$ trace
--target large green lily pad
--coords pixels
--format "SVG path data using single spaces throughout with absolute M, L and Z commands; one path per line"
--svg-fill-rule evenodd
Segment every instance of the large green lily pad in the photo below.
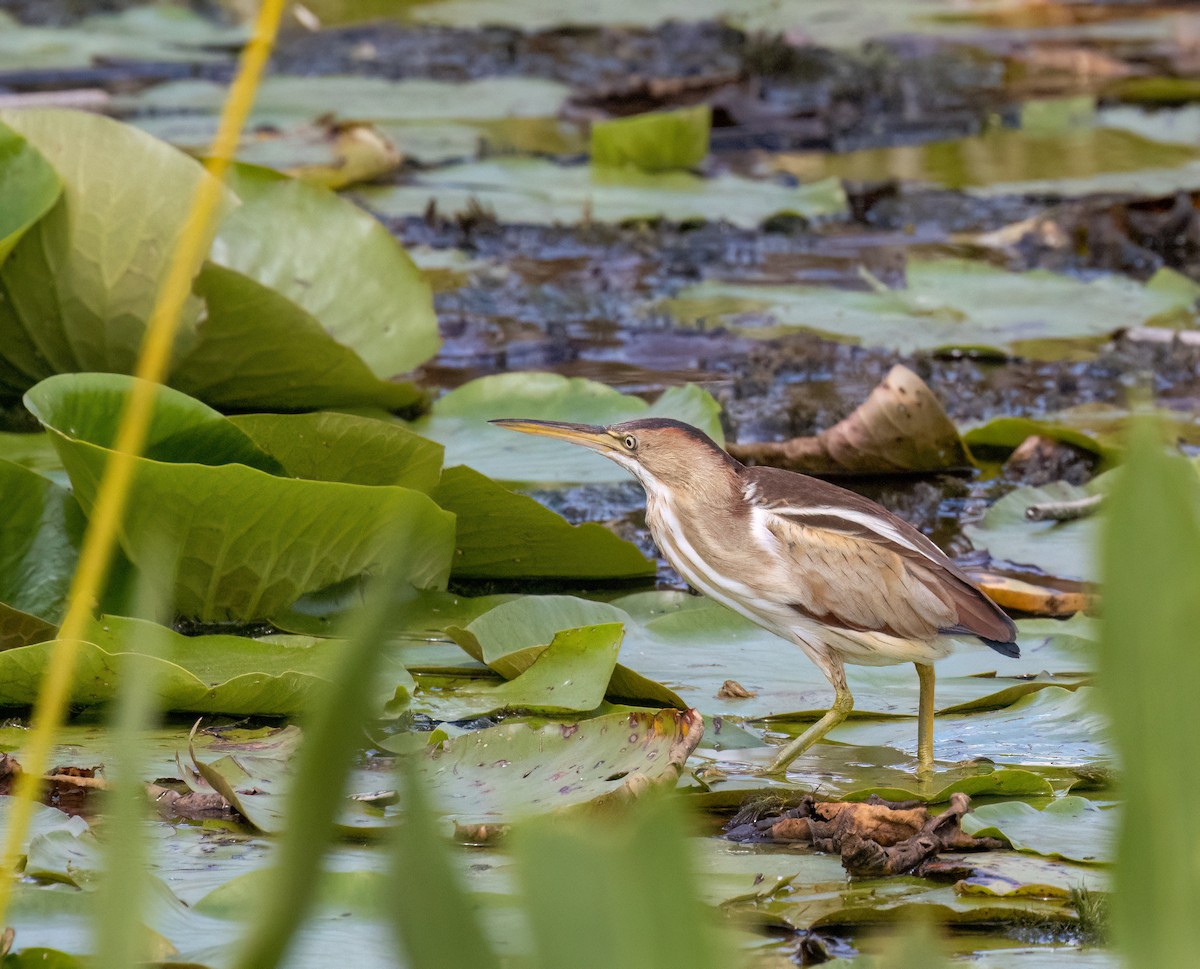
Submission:
M 936 887 L 923 882 L 914 885 L 900 879 L 890 883 L 870 882 L 857 883 L 840 897 L 818 896 L 812 899 L 800 899 L 787 906 L 780 902 L 766 904 L 767 910 L 787 917 L 795 927 L 832 930 L 886 924 L 902 925 L 916 918 L 926 918 L 957 927 L 993 928 L 999 924 L 1016 927 L 1059 923 L 1065 927 L 1075 923 L 1075 912 L 1064 899 L 1034 899 L 963 895 L 951 887 Z
M 674 784 L 689 753 L 700 739 L 702 721 L 692 712 L 668 710 L 653 712 L 622 712 L 575 722 L 538 725 L 515 722 L 460 734 L 418 754 L 418 768 L 441 812 L 463 823 L 491 823 L 588 804 L 598 805 L 635 796 L 647 786 Z M 253 750 L 233 753 L 212 762 L 195 761 L 207 785 L 223 794 L 252 824 L 264 831 L 279 831 L 285 823 L 281 796 L 290 780 L 289 767 L 298 732 L 291 729 L 257 744 Z M 368 827 L 378 826 L 383 819 L 358 820 Z M 343 815 L 342 826 L 355 825 L 355 818 Z
M 258 448 L 277 461 L 290 477 L 376 486 L 396 485 L 428 493 L 438 484 L 441 472 L 443 448 L 411 432 L 398 422 L 331 412 L 294 415 L 254 414 L 229 417 L 229 422 L 249 437 Z
M 234 171 L 230 183 L 244 203 L 227 217 L 213 243 L 212 262 L 242 273 L 286 296 L 320 322 L 336 340 L 355 348 L 375 374 L 384 379 L 412 369 L 434 356 L 440 344 L 429 287 L 408 255 L 382 225 L 328 190 L 244 165 Z
M 473 205 L 482 205 L 494 212 L 501 221 L 530 224 L 576 224 L 583 220 L 613 222 L 662 218 L 677 222 L 697 220 L 724 221 L 743 227 L 754 227 L 771 216 L 789 214 L 813 218 L 841 215 L 847 210 L 841 183 L 832 178 L 796 187 L 725 174 L 706 179 L 686 172 L 646 173 L 635 170 L 560 165 L 541 160 L 514 158 L 453 166 L 421 174 L 407 185 L 359 189 L 356 194 L 369 209 L 387 217 L 420 216 L 432 201 L 440 214 L 465 213 Z
M 465 734 L 428 751 L 419 764 L 435 802 L 443 811 L 460 822 L 492 822 L 567 808 L 624 799 L 650 784 L 674 784 L 683 763 L 700 738 L 700 718 L 692 712 L 666 710 L 655 712 L 619 713 L 569 724 L 552 723 L 539 727 L 523 724 L 506 724 Z
M 367 404 L 401 407 L 420 399 L 415 387 L 388 380 L 425 362 L 440 346 L 429 286 L 402 248 L 379 223 L 328 190 L 244 165 L 229 180 L 244 203 L 226 217 L 212 246 L 210 262 L 196 285 L 207 302 L 208 315 L 199 328 L 199 344 L 175 364 L 173 380 L 194 395 L 230 407 L 288 409 Z M 245 326 L 249 303 L 256 326 Z
M 4 495 L 5 513 L 0 518 L 0 601 L 12 610 L 56 623 L 63 615 L 67 593 L 75 570 L 85 524 L 83 512 L 70 492 L 20 465 L 0 459 L 0 493 Z M 10 615 L 3 625 L 7 628 L 20 617 Z
M 694 386 L 668 388 L 653 405 L 594 381 L 548 373 L 508 373 L 476 379 L 436 400 L 430 415 L 412 423 L 413 430 L 445 445 L 447 465 L 465 464 L 494 479 L 509 482 L 609 482 L 627 480 L 628 474 L 611 462 L 584 449 L 559 441 L 515 434 L 487 424 L 493 418 L 514 417 L 608 424 L 644 417 L 670 417 L 696 425 L 720 443 L 719 406 L 706 391 Z
M 862 291 L 838 290 L 820 286 L 743 284 L 708 281 L 686 288 L 662 307 L 682 321 L 731 324 L 747 334 L 771 337 L 804 330 L 852 343 L 889 348 L 904 353 L 947 347 L 986 346 L 1037 356 L 1053 353 L 1053 341 L 1104 336 L 1118 329 L 1154 322 L 1193 325 L 1196 288 L 1180 293 L 1170 272 L 1143 285 L 1120 276 L 1103 276 L 1087 281 L 1042 270 L 1017 273 L 962 259 L 910 259 L 907 265 L 907 287 L 893 290 L 874 280 Z
M 171 376 L 172 385 L 196 397 L 229 409 L 252 410 L 274 409 L 299 410 L 311 407 L 361 406 L 408 407 L 422 397 L 411 383 L 380 380 L 354 349 L 338 343 L 318 321 L 286 297 L 241 273 L 208 263 L 198 278 L 194 290 L 205 300 L 206 312 L 201 342 L 183 358 Z M 247 319 L 256 321 L 253 327 L 244 326 Z
M 51 165 L 25 138 L 6 125 L 0 124 L 0 195 L 6 199 L 6 205 L 0 212 L 0 263 L 4 262 L 24 233 L 54 205 L 60 195 L 62 187 L 60 179 Z
M 18 391 L 53 373 L 87 370 L 130 372 L 158 291 L 186 219 L 188 203 L 201 180 L 209 177 L 196 161 L 136 129 L 99 115 L 51 109 L 0 112 L 0 123 L 21 136 L 52 165 L 62 183 L 62 195 L 52 209 L 26 232 L 0 271 L 0 344 L 10 372 L 24 375 Z M 177 352 L 193 345 L 200 304 L 195 298 L 186 305 L 176 341 Z M 231 192 L 223 191 L 220 209 L 227 211 L 237 202 Z M 199 271 L 199 261 L 188 270 Z
M 453 517 L 420 492 L 392 486 L 369 487 L 342 483 L 281 478 L 241 463 L 197 464 L 221 459 L 213 441 L 235 449 L 244 460 L 275 465 L 245 435 L 200 403 L 167 388 L 159 388 L 152 453 L 161 459 L 137 458 L 129 505 L 138 512 L 128 517 L 120 541 L 133 563 L 153 567 L 164 546 L 178 556 L 174 606 L 185 614 L 211 619 L 260 617 L 282 610 L 302 595 L 394 562 L 397 547 L 410 550 L 396 581 L 427 588 L 446 582 L 453 545 Z M 103 444 L 114 435 L 120 404 L 134 377 L 90 374 L 53 377 L 30 391 L 26 402 L 50 431 L 82 504 L 90 510 L 109 451 Z M 76 429 L 69 418 L 87 410 L 89 423 Z
M 343 652 L 343 642 L 303 637 L 286 637 L 263 640 L 228 635 L 184 636 L 147 621 L 107 615 L 86 628 L 77 654 L 70 695 L 70 703 L 81 708 L 114 700 L 122 676 L 143 676 L 155 682 L 158 707 L 163 710 L 208 713 L 282 715 L 306 711 L 327 686 Z M 0 651 L 0 704 L 26 706 L 36 701 L 54 643 L 43 643 Z M 406 698 L 416 685 L 400 661 L 391 660 L 377 682 L 378 703 Z
M 652 577 L 656 567 L 637 547 L 596 522 L 573 525 L 532 498 L 514 493 L 469 467 L 460 466 L 447 469 L 431 494 L 436 503 L 456 515 L 456 546 L 451 575 L 465 579 L 521 578 L 596 579 L 626 579 Z
M 969 834 L 1002 838 L 1021 851 L 1093 864 L 1113 861 L 1115 854 L 1116 811 L 1105 809 L 1082 797 L 1068 796 L 1054 801 L 1040 810 L 1019 800 L 979 806 L 963 818 L 962 826 Z

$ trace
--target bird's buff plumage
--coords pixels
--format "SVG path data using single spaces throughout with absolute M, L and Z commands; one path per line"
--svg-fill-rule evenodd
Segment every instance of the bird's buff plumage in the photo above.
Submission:
M 884 665 L 910 661 L 916 665 L 921 684 L 917 763 L 923 771 L 932 767 L 933 662 L 949 653 L 956 639 L 974 637 L 1006 656 L 1018 656 L 1013 623 L 940 549 L 915 528 L 873 502 L 844 489 L 804 475 L 776 469 L 742 466 L 698 429 L 671 419 L 641 419 L 609 427 L 505 418 L 491 423 L 522 432 L 559 438 L 597 451 L 633 473 L 647 492 L 647 523 L 663 556 L 694 588 L 799 646 L 828 678 L 836 694 L 831 710 L 779 753 L 770 769 L 778 772 L 845 718 L 854 704 L 845 679 L 844 664 Z

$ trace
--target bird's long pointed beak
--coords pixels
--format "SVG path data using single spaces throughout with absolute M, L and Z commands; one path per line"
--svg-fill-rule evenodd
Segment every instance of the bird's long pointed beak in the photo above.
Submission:
M 602 453 L 614 450 L 616 446 L 616 441 L 604 426 L 564 422 L 523 419 L 496 419 L 488 422 L 497 426 L 529 434 L 554 438 L 577 444 Z

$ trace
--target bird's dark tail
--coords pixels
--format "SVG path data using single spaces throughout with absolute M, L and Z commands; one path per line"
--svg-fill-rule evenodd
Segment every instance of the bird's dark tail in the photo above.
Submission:
M 1016 659 L 1020 657 L 1020 650 L 1017 643 L 1010 641 L 1001 641 L 980 637 L 981 641 L 990 648 L 1007 657 Z

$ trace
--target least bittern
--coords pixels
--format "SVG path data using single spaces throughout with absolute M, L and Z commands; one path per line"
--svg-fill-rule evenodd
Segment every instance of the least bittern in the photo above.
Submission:
M 880 665 L 913 662 L 919 676 L 918 768 L 926 772 L 933 764 L 934 662 L 950 653 L 957 638 L 974 637 L 1006 657 L 1018 657 L 1015 624 L 937 546 L 914 527 L 868 499 L 819 479 L 779 469 L 743 466 L 695 427 L 669 419 L 638 420 L 607 426 L 503 418 L 492 423 L 521 432 L 558 438 L 596 451 L 630 471 L 647 491 L 647 524 L 663 556 L 694 588 L 800 647 L 830 681 L 836 697 L 830 710 L 778 753 L 768 770 L 778 773 L 845 719 L 854 706 L 843 664 Z

